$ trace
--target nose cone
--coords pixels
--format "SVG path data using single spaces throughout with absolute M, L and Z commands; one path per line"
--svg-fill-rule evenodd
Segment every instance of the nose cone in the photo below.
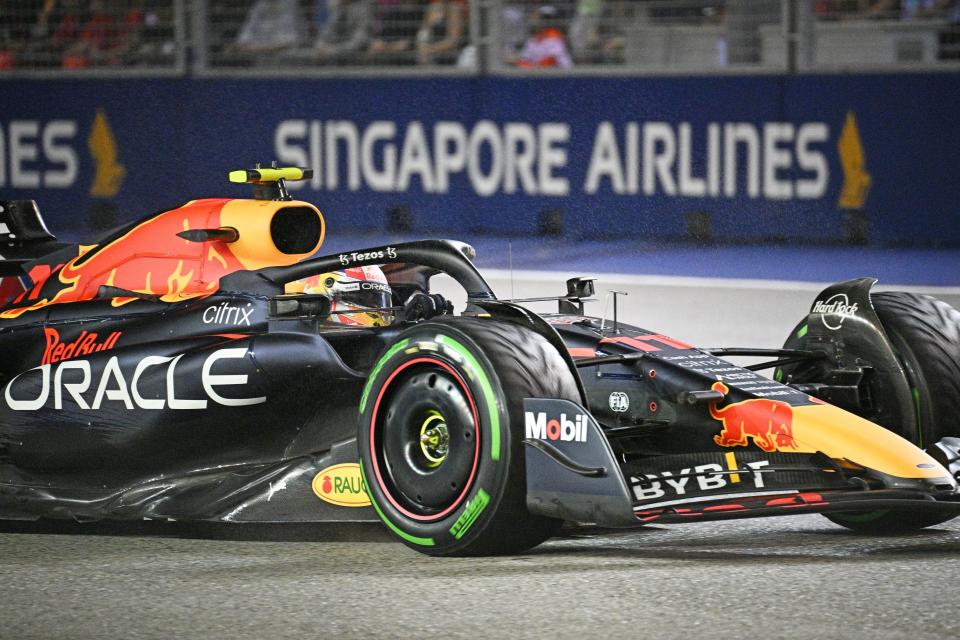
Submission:
M 935 490 L 956 489 L 957 485 L 948 470 L 932 457 L 905 439 L 882 427 L 836 407 L 824 404 L 793 407 L 792 435 L 798 452 L 822 452 L 833 459 L 844 459 L 890 477 L 890 488 L 897 486 L 896 479 L 913 480 L 922 479 L 926 489 Z M 909 482 L 911 488 L 916 488 L 916 482 Z

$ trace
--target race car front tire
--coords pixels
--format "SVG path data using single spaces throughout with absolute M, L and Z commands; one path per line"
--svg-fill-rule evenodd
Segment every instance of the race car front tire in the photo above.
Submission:
M 523 398 L 558 398 L 580 402 L 574 375 L 555 348 L 542 336 L 524 327 L 490 319 L 457 319 L 421 323 L 401 334 L 373 365 L 361 399 L 358 440 L 361 465 L 372 504 L 389 529 L 408 546 L 430 555 L 496 555 L 522 552 L 546 540 L 557 531 L 562 521 L 531 514 L 526 507 L 526 484 L 523 445 Z
M 917 422 L 913 443 L 922 448 L 949 436 L 960 436 L 956 415 L 960 415 L 960 311 L 933 297 L 903 292 L 879 292 L 871 294 L 871 301 L 896 354 L 906 373 L 911 388 Z M 954 518 L 936 513 L 913 513 L 885 510 L 871 512 L 823 514 L 831 521 L 853 530 L 868 533 L 900 533 L 932 526 Z M 784 346 L 788 348 L 804 348 L 802 322 L 797 326 Z

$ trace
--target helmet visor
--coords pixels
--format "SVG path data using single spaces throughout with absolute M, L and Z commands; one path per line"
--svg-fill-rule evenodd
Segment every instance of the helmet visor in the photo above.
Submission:
M 358 308 L 374 310 L 392 306 L 391 288 L 388 284 L 368 281 L 337 282 L 332 291 L 335 300 Z

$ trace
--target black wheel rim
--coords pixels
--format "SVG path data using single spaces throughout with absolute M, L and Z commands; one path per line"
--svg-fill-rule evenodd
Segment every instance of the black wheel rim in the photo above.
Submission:
M 423 359 L 403 369 L 395 379 L 389 381 L 376 412 L 371 447 L 380 471 L 380 483 L 390 502 L 402 512 L 419 520 L 433 520 L 447 514 L 462 501 L 475 474 L 477 464 L 478 440 L 475 403 L 465 383 L 448 365 L 438 360 Z

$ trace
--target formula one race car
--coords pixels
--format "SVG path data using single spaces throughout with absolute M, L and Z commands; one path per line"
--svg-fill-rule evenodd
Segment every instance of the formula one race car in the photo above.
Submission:
M 256 199 L 202 199 L 159 213 L 85 244 L 61 244 L 47 231 L 33 201 L 0 202 L 0 232 L 5 246 L 0 285 L 0 518 L 159 519 L 232 521 L 352 521 L 379 518 L 405 544 L 430 555 L 469 555 L 520 552 L 548 539 L 564 520 L 618 527 L 818 512 L 849 528 L 880 532 L 927 527 L 960 515 L 960 423 L 960 312 L 931 298 L 902 293 L 871 294 L 871 278 L 827 287 L 781 349 L 704 349 L 612 319 L 584 315 L 584 303 L 595 293 L 592 279 L 572 278 L 555 314 L 537 314 L 522 305 L 538 300 L 499 301 L 471 262 L 472 248 L 456 241 L 425 240 L 310 258 L 324 241 L 324 220 L 315 206 L 289 198 L 283 181 L 309 175 L 301 169 L 259 169 L 232 173 L 231 180 L 254 183 Z M 467 292 L 466 306 L 456 315 L 449 302 L 429 289 L 431 276 L 445 272 Z M 766 356 L 773 360 L 741 368 L 720 356 Z M 775 380 L 756 373 L 773 368 Z

